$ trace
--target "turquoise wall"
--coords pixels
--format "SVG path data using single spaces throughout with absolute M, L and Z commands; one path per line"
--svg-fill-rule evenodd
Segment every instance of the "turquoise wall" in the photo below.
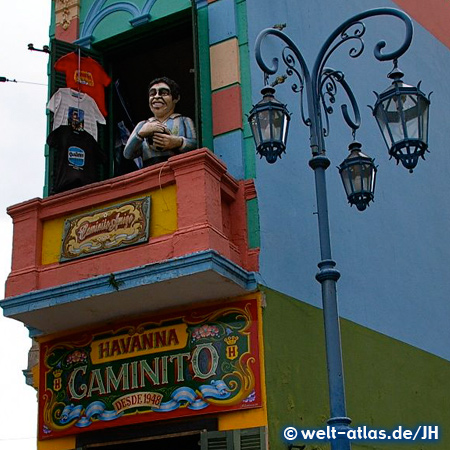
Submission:
M 412 174 L 388 158 L 387 150 L 369 108 L 375 101 L 374 90 L 380 92 L 391 84 L 386 76 L 393 66 L 390 62 L 379 63 L 373 56 L 374 45 L 382 38 L 387 42 L 386 50 L 396 49 L 403 39 L 404 27 L 398 20 L 387 18 L 374 18 L 366 21 L 365 52 L 358 60 L 348 57 L 349 47 L 340 49 L 329 61 L 329 66 L 343 71 L 356 96 L 361 110 L 362 126 L 356 137 L 363 145 L 363 151 L 373 157 L 378 165 L 378 177 L 374 203 L 362 213 L 348 206 L 336 166 L 347 156 L 347 148 L 353 137 L 341 117 L 340 106 L 346 99 L 343 95 L 337 98 L 329 136 L 326 140 L 331 164 L 327 175 L 333 256 L 342 275 L 338 285 L 340 313 L 345 318 L 450 360 L 450 304 L 448 300 L 450 247 L 448 228 L 450 221 L 450 198 L 447 194 L 447 179 L 450 167 L 450 153 L 448 149 L 448 106 L 450 102 L 450 86 L 447 81 L 450 64 L 450 50 L 416 22 L 413 44 L 399 62 L 407 84 L 416 84 L 423 79 L 421 88 L 426 92 L 434 91 L 431 100 L 429 153 Z M 313 172 L 307 165 L 310 157 L 308 128 L 301 122 L 299 96 L 293 93 L 289 81 L 277 87 L 276 98 L 287 104 L 292 116 L 287 154 L 273 166 L 258 158 L 256 167 L 261 236 L 261 280 L 266 285 L 316 306 L 321 306 L 320 287 L 315 280 L 316 264 L 320 260 Z M 254 42 L 261 29 L 281 23 L 287 23 L 285 31 L 299 46 L 310 68 L 325 39 L 341 23 L 354 14 L 376 7 L 397 7 L 393 2 L 374 0 L 321 0 L 306 2 L 291 0 L 275 3 L 271 0 L 247 0 L 247 8 L 253 102 L 259 101 L 262 84 L 262 74 L 254 59 Z M 274 41 L 263 49 L 267 59 L 281 55 L 281 43 Z
M 82 0 L 80 6 L 80 38 L 82 42 L 88 35 L 93 37 L 92 42 L 98 43 L 104 40 L 133 29 L 135 27 L 130 22 L 142 16 L 146 16 L 148 21 L 155 21 L 180 11 L 190 9 L 191 5 L 190 0 L 135 0 L 131 1 L 103 0 Z

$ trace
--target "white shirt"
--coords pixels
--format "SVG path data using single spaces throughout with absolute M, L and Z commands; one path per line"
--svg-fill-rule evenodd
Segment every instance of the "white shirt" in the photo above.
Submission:
M 68 88 L 60 88 L 52 97 L 47 104 L 47 108 L 54 113 L 53 126 L 53 130 L 62 125 L 70 125 L 70 119 L 74 113 L 78 117 L 81 122 L 84 122 L 83 128 L 97 140 L 98 133 L 97 128 L 97 123 L 106 124 L 105 118 L 101 113 L 94 99 L 85 93 L 79 93 L 78 91 Z

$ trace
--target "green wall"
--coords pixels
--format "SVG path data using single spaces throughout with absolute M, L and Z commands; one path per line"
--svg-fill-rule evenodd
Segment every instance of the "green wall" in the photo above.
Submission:
M 400 425 L 406 428 L 413 428 L 419 425 L 440 425 L 440 441 L 376 441 L 353 443 L 352 449 L 419 450 L 425 449 L 450 450 L 450 439 L 444 427 L 450 428 L 450 362 L 346 320 L 341 320 L 341 326 L 348 413 L 354 427 L 366 425 L 377 429 L 392 429 Z M 286 442 L 281 439 L 281 432 L 285 426 L 306 427 L 325 427 L 329 416 L 322 311 L 314 307 L 264 287 L 260 287 L 266 298 L 266 306 L 263 310 L 263 320 L 269 429 L 269 443 L 271 450 L 281 449 L 286 450 Z M 304 450 L 318 450 L 329 448 L 325 443 L 309 443 Z

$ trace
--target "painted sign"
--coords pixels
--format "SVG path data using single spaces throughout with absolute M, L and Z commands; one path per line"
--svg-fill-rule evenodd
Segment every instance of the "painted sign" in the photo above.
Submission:
M 150 197 L 144 197 L 87 213 L 68 219 L 65 222 L 60 257 L 60 261 L 65 261 L 73 259 L 148 241 L 149 237 L 150 211 Z
M 114 426 L 210 413 L 217 413 L 261 406 L 257 306 L 256 300 L 246 300 L 196 309 L 176 315 L 158 317 L 119 325 L 115 327 L 43 343 L 40 348 L 39 433 L 40 439 L 52 438 Z

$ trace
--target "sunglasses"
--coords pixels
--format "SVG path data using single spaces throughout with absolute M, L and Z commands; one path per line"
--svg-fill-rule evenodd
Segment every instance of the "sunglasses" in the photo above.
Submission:
M 171 93 L 170 89 L 166 88 L 162 88 L 156 89 L 153 88 L 149 90 L 149 95 L 150 97 L 154 97 L 158 95 L 161 96 L 170 96 L 171 94 Z

